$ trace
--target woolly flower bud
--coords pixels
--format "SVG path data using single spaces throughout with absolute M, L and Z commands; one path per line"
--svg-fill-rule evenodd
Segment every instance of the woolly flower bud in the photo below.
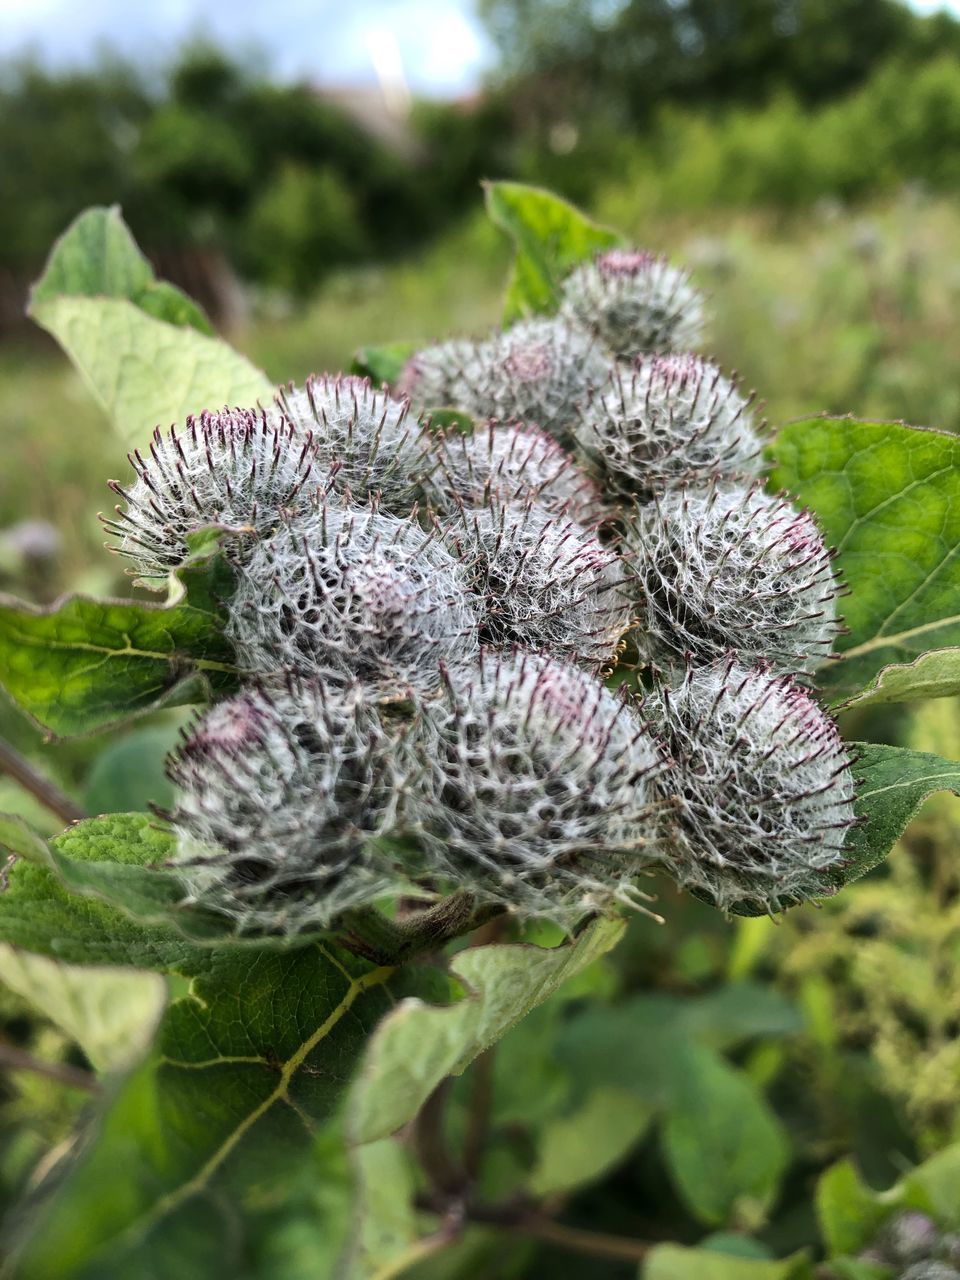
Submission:
M 438 436 L 421 488 L 430 506 L 437 511 L 451 513 L 461 507 L 482 507 L 494 497 L 507 501 L 535 500 L 544 509 L 588 521 L 601 510 L 601 498 L 597 485 L 551 437 L 538 428 L 521 424 L 501 425 L 491 422 L 470 434 L 456 433 Z
M 562 286 L 561 314 L 594 333 L 616 355 L 630 357 L 644 352 L 685 350 L 696 347 L 703 335 L 703 299 L 686 272 L 670 265 L 665 258 L 644 251 L 613 249 L 597 254 L 593 260 L 574 269 Z
M 258 545 L 239 572 L 227 630 L 243 665 L 262 675 L 286 668 L 340 685 L 354 678 L 384 689 L 431 688 L 438 680 L 438 661 L 468 660 L 478 648 L 478 620 L 463 570 L 434 532 L 425 533 L 416 523 L 373 511 L 322 504 L 313 514 L 286 525 Z
M 470 370 L 478 345 L 471 340 L 454 339 L 432 345 L 417 352 L 407 361 L 396 383 L 396 394 L 408 397 L 411 403 L 421 410 L 457 407 L 457 397 Z
M 759 667 L 744 667 L 732 659 L 703 668 L 689 668 L 679 684 L 651 695 L 643 709 L 659 732 L 674 766 L 661 780 L 675 806 L 661 851 L 665 865 L 680 885 L 705 892 L 723 910 L 742 900 L 770 911 L 831 892 L 823 873 L 841 863 L 845 833 L 854 821 L 854 785 L 846 752 L 835 726 L 799 684 Z
M 927 1259 L 913 1264 L 900 1274 L 899 1280 L 960 1280 L 960 1272 L 950 1264 L 940 1261 Z
M 355 686 L 338 695 L 311 683 L 295 684 L 271 693 L 251 688 L 205 712 L 167 765 L 176 790 L 175 808 L 169 817 L 179 838 L 175 864 L 189 887 L 190 897 L 235 919 L 238 931 L 257 928 L 293 934 L 307 926 L 324 927 L 340 912 L 381 894 L 391 886 L 390 868 L 377 862 L 369 840 L 392 827 L 399 787 L 392 762 L 396 753 L 375 712 Z
M 885 1225 L 882 1235 L 883 1249 L 893 1260 L 902 1264 L 927 1260 L 932 1256 L 940 1242 L 940 1234 L 935 1223 L 928 1215 L 916 1210 L 907 1210 L 897 1214 Z
M 616 492 L 650 497 L 683 480 L 705 479 L 715 473 L 756 472 L 761 445 L 751 411 L 752 398 L 741 395 L 735 379 L 727 379 L 716 366 L 701 358 L 687 354 L 639 358 L 632 371 L 617 371 L 602 392 L 591 397 L 576 429 L 580 446 L 595 459 Z
M 598 664 L 610 659 L 631 621 L 624 569 L 618 554 L 599 540 L 595 533 L 563 516 L 555 516 L 535 503 L 516 504 L 493 501 L 487 508 L 464 511 L 446 527 L 448 541 L 464 563 L 476 594 L 486 602 L 482 624 L 483 640 L 496 647 L 517 644 L 566 658 Z
M 413 506 L 414 494 L 410 472 L 421 450 L 421 425 L 408 417 L 409 401 L 373 389 L 369 379 L 340 374 L 308 377 L 302 389 L 291 386 L 279 394 L 275 402 L 280 414 L 299 432 L 313 435 L 316 463 L 331 474 L 331 488 L 338 493 L 348 492 L 364 503 L 370 494 L 379 493 L 382 508 L 405 515 Z
M 656 751 L 633 707 L 611 693 L 597 680 L 580 669 L 541 655 L 485 651 L 474 668 L 451 674 L 443 697 L 426 704 L 408 745 L 422 772 L 408 798 L 408 815 L 429 864 L 441 878 L 527 914 L 542 914 L 571 925 L 585 910 L 607 907 L 614 898 L 630 899 L 633 878 L 651 861 L 646 843 L 651 827 L 652 779 L 658 767 Z
M 653 504 L 634 509 L 626 523 L 625 558 L 638 574 L 640 625 L 636 639 L 643 658 L 675 666 L 687 653 L 696 664 L 707 664 L 735 649 L 744 661 L 765 660 L 777 671 L 812 672 L 828 655 L 839 629 L 836 617 L 837 583 L 831 568 L 831 556 L 810 513 L 795 510 L 789 502 L 739 482 L 729 481 L 669 491 Z
M 187 535 L 213 524 L 263 534 L 275 527 L 283 512 L 307 507 L 311 496 L 327 482 L 326 470 L 316 462 L 312 434 L 298 434 L 289 423 L 269 420 L 261 410 L 226 409 L 188 417 L 184 429 L 171 428 L 165 435 L 157 428 L 146 456 L 138 449 L 128 457 L 138 477 L 129 490 L 112 481 L 110 487 L 127 502 L 126 512 L 118 506 L 116 520 L 104 520 L 105 527 L 120 539 L 116 549 L 133 560 L 142 577 L 164 577 L 188 556 Z M 243 554 L 239 539 L 227 543 L 235 554 Z

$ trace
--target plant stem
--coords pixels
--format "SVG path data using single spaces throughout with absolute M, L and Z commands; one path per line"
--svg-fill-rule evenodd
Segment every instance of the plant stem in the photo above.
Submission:
M 446 1197 L 450 1204 L 455 1204 L 464 1190 L 467 1181 L 464 1169 L 459 1167 L 450 1150 L 445 1131 L 445 1108 L 452 1082 L 451 1077 L 446 1077 L 431 1094 L 418 1112 L 413 1125 L 411 1135 L 413 1149 L 432 1190 L 440 1197 Z
M 6 773 L 50 811 L 67 824 L 83 819 L 86 814 L 72 799 L 51 781 L 39 773 L 29 761 L 4 740 L 0 738 L 0 772 Z
M 371 1280 L 396 1280 L 413 1266 L 452 1244 L 456 1238 L 455 1232 L 442 1231 L 416 1241 L 400 1255 L 392 1260 L 374 1274 Z
M 12 1070 L 21 1070 L 45 1076 L 62 1084 L 92 1092 L 99 1092 L 100 1084 L 91 1073 L 64 1063 L 52 1063 L 36 1058 L 26 1051 L 0 1041 L 0 1066 Z

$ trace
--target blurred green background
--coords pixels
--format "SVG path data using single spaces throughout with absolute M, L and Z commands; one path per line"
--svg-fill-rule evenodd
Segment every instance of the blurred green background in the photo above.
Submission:
M 820 409 L 960 430 L 960 17 L 885 0 L 478 0 L 476 7 L 434 1 L 416 20 L 449 9 L 481 53 L 450 47 L 449 61 L 465 67 L 439 87 L 388 29 L 356 84 L 295 69 L 267 42 L 252 52 L 209 31 L 158 56 L 146 33 L 98 31 L 107 43 L 98 53 L 50 55 L 38 24 L 32 52 L 0 25 L 0 83 L 0 587 L 42 604 L 66 590 L 126 592 L 122 566 L 105 552 L 96 510 L 112 501 L 105 480 L 127 476 L 122 448 L 64 357 L 22 317 L 27 290 L 54 239 L 86 205 L 116 202 L 159 272 L 196 296 L 225 335 L 278 382 L 347 367 L 359 344 L 481 331 L 497 322 L 509 247 L 482 215 L 480 180 L 502 176 L 548 185 L 636 240 L 687 264 L 711 298 L 710 350 L 761 394 L 771 426 Z M 793 1144 L 789 1179 L 768 1223 L 740 1220 L 778 1254 L 813 1240 L 812 1177 L 834 1158 L 854 1152 L 878 1186 L 960 1136 L 960 816 L 952 799 L 932 802 L 885 867 L 823 908 L 796 911 L 784 922 L 729 922 L 665 889 L 662 928 L 641 917 L 596 982 L 615 1004 L 662 996 L 618 1025 L 616 1053 L 638 1052 L 667 1007 L 707 1008 L 725 992 L 733 1031 L 711 1041 L 767 1093 Z M 0 705 L 0 734 L 34 759 L 91 813 L 164 802 L 162 759 L 183 716 L 168 712 L 121 736 L 48 747 L 10 706 Z M 55 1156 L 86 1096 L 68 1083 L 0 1066 L 0 1210 Z M 662 1165 L 650 1141 L 572 1205 L 572 1220 L 620 1233 L 697 1240 L 703 1229 L 662 1185 Z M 871 712 L 870 736 L 960 759 L 960 722 L 954 701 Z M 0 986 L 0 1047 L 83 1070 L 87 1064 L 70 1041 Z M 514 1246 L 486 1271 L 481 1240 L 473 1275 L 630 1275 L 630 1268 Z M 503 1067 L 504 1113 L 496 1177 L 507 1180 L 519 1147 L 517 1124 L 551 1083 L 534 1070 L 512 1080 Z M 0 803 L 53 832 L 59 824 L 0 774 Z M 514 1033 L 502 1060 L 516 1063 L 545 1043 L 545 1023 Z M 311 41 L 335 36 L 336 13 L 322 5 L 311 20 Z M 576 1093 L 576 1017 L 566 1084 Z M 372 32 L 387 9 L 372 5 Z

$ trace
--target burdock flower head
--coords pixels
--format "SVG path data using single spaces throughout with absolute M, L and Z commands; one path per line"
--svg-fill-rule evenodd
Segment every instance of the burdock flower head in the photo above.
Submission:
M 597 254 L 592 261 L 576 267 L 563 283 L 561 312 L 564 316 L 594 333 L 602 343 L 620 357 L 630 357 L 646 352 L 668 352 L 695 348 L 703 335 L 703 299 L 685 271 L 671 266 L 665 258 L 649 252 L 633 249 L 612 249 Z
M 603 510 L 598 486 L 554 439 L 539 428 L 520 423 L 500 424 L 492 421 L 469 434 L 454 432 L 440 435 L 427 458 L 421 488 L 431 509 L 448 514 L 462 507 L 483 507 L 494 497 L 510 503 L 533 500 L 544 509 L 588 522 Z
M 438 661 L 454 664 L 470 658 L 478 648 L 478 618 L 464 570 L 434 530 L 425 532 L 413 519 L 402 519 L 373 510 L 322 502 L 312 514 L 283 525 L 273 536 L 258 543 L 240 569 L 227 629 L 242 665 L 261 675 L 288 669 L 340 685 L 357 679 L 385 689 L 428 689 L 438 682 Z
M 840 626 L 837 620 L 838 583 L 832 568 L 832 558 L 810 513 L 796 510 L 785 498 L 768 495 L 758 486 L 736 481 L 712 482 L 707 486 L 676 488 L 648 505 L 635 507 L 625 518 L 625 560 L 636 571 L 637 642 L 642 658 L 674 667 L 688 656 L 702 666 L 734 650 L 747 662 L 765 660 L 776 670 L 789 673 L 812 672 L 830 653 Z
M 178 839 L 175 863 L 192 899 L 234 919 L 238 932 L 263 929 L 293 934 L 307 927 L 325 927 L 336 915 L 391 888 L 396 879 L 386 860 L 378 854 L 372 838 L 389 830 L 394 822 L 400 783 L 395 769 L 396 745 L 388 737 L 373 706 L 356 685 L 333 694 L 319 683 L 293 681 L 270 692 L 252 687 L 210 709 L 195 724 L 167 765 L 176 792 L 170 819 Z
M 492 500 L 486 508 L 463 511 L 445 526 L 447 540 L 460 559 L 481 602 L 482 639 L 493 646 L 521 645 L 573 661 L 600 664 L 610 660 L 630 623 L 630 605 L 626 588 L 628 579 L 617 551 L 601 542 L 595 532 L 563 516 L 554 515 L 534 502 L 515 503 Z
M 368 379 L 342 374 L 308 377 L 302 389 L 292 385 L 278 395 L 272 418 L 291 424 L 298 434 L 312 436 L 316 463 L 331 475 L 331 488 L 340 494 L 348 491 L 358 502 L 366 502 L 369 495 L 378 494 L 382 509 L 405 515 L 415 502 L 411 471 L 423 446 L 421 423 L 409 415 L 409 401 L 374 389 Z
M 105 528 L 118 539 L 115 550 L 132 559 L 142 578 L 163 578 L 186 559 L 188 535 L 215 524 L 235 532 L 226 545 L 233 555 L 242 555 L 250 534 L 269 534 L 285 513 L 307 508 L 316 492 L 325 488 L 330 478 L 326 466 L 317 461 L 314 436 L 254 409 L 227 409 L 188 417 L 183 428 L 172 427 L 166 434 L 157 429 L 146 453 L 136 449 L 129 457 L 137 478 L 127 488 L 111 481 L 111 488 L 126 502 L 126 510 L 116 507 L 116 517 L 104 520 Z
M 575 667 L 532 652 L 487 652 L 472 666 L 449 675 L 444 696 L 427 704 L 408 744 L 424 771 L 408 797 L 408 817 L 429 863 L 443 880 L 527 914 L 541 914 L 570 925 L 582 914 L 636 896 L 635 879 L 651 861 L 653 779 L 659 768 L 656 750 L 633 706 L 612 694 L 597 679 Z
M 617 492 L 648 499 L 681 482 L 707 479 L 714 474 L 752 473 L 758 470 L 761 444 L 752 410 L 753 397 L 741 394 L 736 379 L 728 379 L 715 365 L 695 355 L 642 356 L 630 371 L 618 369 L 606 387 L 592 397 L 580 417 L 576 432 L 580 445 L 602 471 L 609 486 Z
M 408 359 L 396 382 L 396 394 L 405 397 L 419 410 L 465 407 L 458 403 L 458 398 L 471 380 L 473 364 L 478 344 L 471 339 L 451 339 L 421 349 Z
M 674 808 L 664 826 L 660 856 L 679 885 L 703 892 L 722 910 L 742 902 L 762 911 L 772 911 L 833 892 L 827 872 L 842 865 L 845 836 L 854 821 L 854 785 L 849 759 L 835 725 L 803 687 L 762 667 L 744 665 L 732 658 L 702 668 L 690 667 L 678 682 L 651 695 L 643 706 L 672 764 L 657 783 Z

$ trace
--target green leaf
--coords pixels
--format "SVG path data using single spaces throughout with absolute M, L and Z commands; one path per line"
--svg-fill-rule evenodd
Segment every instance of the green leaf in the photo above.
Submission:
M 691 1249 L 672 1244 L 658 1245 L 652 1250 L 642 1269 L 643 1280 L 810 1280 L 812 1273 L 806 1254 L 798 1254 L 784 1260 L 770 1261 L 747 1259 L 703 1249 Z
M 735 1070 L 710 1050 L 692 1044 L 673 1058 L 670 1107 L 661 1134 L 666 1161 L 681 1195 L 697 1218 L 710 1225 L 726 1224 L 734 1219 L 760 1224 L 775 1199 L 790 1153 L 785 1133 L 760 1092 L 744 1074 Z
M 414 1206 L 416 1182 L 413 1160 L 398 1140 L 390 1138 L 361 1146 L 353 1150 L 356 1179 L 356 1192 L 354 1208 L 355 1234 L 339 1272 L 344 1280 L 367 1280 L 409 1253 L 421 1234 Z
M 68 737 L 105 729 L 160 707 L 205 699 L 212 691 L 223 692 L 234 686 L 238 673 L 231 646 L 225 638 L 217 593 L 230 594 L 229 580 L 217 576 L 219 562 L 203 562 L 182 570 L 163 604 L 69 596 L 48 607 L 35 606 L 7 597 L 0 597 L 0 684 L 20 707 L 52 737 Z
M 397 342 L 388 344 L 364 346 L 355 353 L 351 371 L 361 376 L 369 377 L 376 387 L 385 383 L 391 386 L 396 382 L 410 356 L 417 350 L 416 344 L 409 342 Z
M 54 300 L 61 296 L 109 297 L 130 299 L 149 314 L 173 324 L 190 326 L 205 334 L 213 335 L 213 327 L 196 303 L 170 283 L 156 280 L 151 266 L 136 244 L 124 222 L 118 206 L 91 208 L 80 214 L 56 243 L 43 273 L 31 292 L 31 306 Z
M 594 252 L 624 244 L 623 237 L 611 230 L 594 223 L 572 205 L 543 189 L 512 182 L 485 183 L 486 209 L 492 220 L 515 241 L 516 253 L 505 301 L 504 324 L 510 324 L 527 315 L 554 312 L 559 304 L 559 286 L 565 275 L 578 263 L 593 256 Z
M 880 1225 L 889 1212 L 881 1196 L 863 1182 L 851 1160 L 843 1160 L 829 1168 L 821 1177 L 817 1185 L 815 1200 L 820 1231 L 830 1254 L 854 1254 L 866 1248 L 875 1237 Z
M 0 975 L 4 984 L 49 1018 L 81 1047 L 95 1070 L 115 1071 L 127 1068 L 146 1052 L 166 1003 L 167 989 L 163 978 L 155 973 L 71 966 L 44 956 L 18 951 L 0 944 Z
M 534 1196 L 543 1197 L 571 1190 L 597 1179 L 622 1160 L 648 1129 L 654 1110 L 625 1090 L 602 1086 L 595 1090 L 581 1107 L 571 1114 L 559 1117 L 547 1124 L 541 1135 L 536 1164 L 530 1178 L 529 1187 Z
M 194 1275 L 234 1274 L 257 1208 L 276 1203 L 310 1157 L 314 1130 L 332 1114 L 373 1026 L 392 1004 L 387 986 L 395 971 L 373 967 L 334 950 L 313 946 L 291 953 L 211 951 L 195 955 L 181 969 L 193 982 L 188 996 L 173 1002 L 160 1028 L 156 1054 L 133 1073 L 108 1102 L 101 1119 L 70 1170 L 39 1211 L 19 1251 L 17 1275 L 24 1280 L 112 1275 L 175 1276 L 188 1264 Z
M 524 1015 L 558 989 L 561 984 L 616 944 L 623 932 L 623 921 L 603 919 L 589 926 L 571 944 L 549 949 L 518 945 L 477 947 L 460 952 L 451 960 L 451 973 L 464 984 L 468 997 L 446 1008 L 433 1008 L 414 998 L 403 1001 L 378 1029 L 366 1055 L 363 1070 L 351 1093 L 349 1131 L 354 1142 L 368 1142 L 393 1134 L 415 1114 L 439 1082 L 449 1075 L 459 1075 L 477 1055 L 496 1041 Z
M 272 398 L 274 388 L 260 371 L 211 332 L 198 309 L 172 286 L 154 281 L 149 265 L 137 249 L 116 210 L 94 209 L 81 216 L 55 245 L 46 268 L 31 297 L 29 312 L 32 318 L 57 339 L 113 421 L 125 443 L 143 443 L 155 426 L 184 421 L 188 414 L 228 404 L 250 405 Z
M 862 422 L 851 419 L 821 418 L 791 423 L 780 431 L 774 447 L 777 463 L 772 479 L 815 511 L 829 545 L 838 548 L 838 564 L 852 592 L 842 608 L 850 633 L 838 641 L 840 660 L 825 664 L 817 674 L 826 693 L 839 706 L 949 695 L 960 692 L 960 485 L 960 439 L 956 435 L 898 424 Z
M 948 1147 L 932 1156 L 905 1176 L 901 1184 L 904 1206 L 926 1211 L 943 1227 L 950 1230 L 960 1230 L 960 1143 Z
M 185 1257 L 196 1274 L 235 1273 L 259 1212 L 281 1204 L 316 1152 L 312 1131 L 328 1121 L 349 1087 L 369 1135 L 373 1125 L 402 1124 L 448 1069 L 462 1070 L 474 1056 L 573 973 L 616 940 L 621 927 L 610 921 L 596 923 L 573 943 L 545 952 L 530 947 L 492 946 L 466 950 L 454 962 L 471 987 L 453 1004 L 434 1008 L 427 1002 L 456 995 L 449 980 L 437 970 L 370 965 L 328 944 L 314 944 L 290 952 L 187 947 L 166 962 L 191 981 L 190 994 L 171 1005 L 160 1027 L 156 1052 L 107 1101 L 101 1119 L 69 1171 L 32 1220 L 32 1230 L 19 1247 L 17 1276 L 24 1280 L 121 1275 L 174 1277 L 183 1273 Z M 368 1228 L 381 1240 L 399 1229 L 381 1220 Z M 399 1074 L 405 1066 L 416 1074 L 416 1088 Z M 402 1036 L 411 1027 L 418 1033 L 414 1043 Z M 390 1056 L 404 1048 L 409 1062 Z M 385 1099 L 386 1091 L 399 1090 L 399 1099 Z M 377 1090 L 374 1106 L 364 1095 Z

